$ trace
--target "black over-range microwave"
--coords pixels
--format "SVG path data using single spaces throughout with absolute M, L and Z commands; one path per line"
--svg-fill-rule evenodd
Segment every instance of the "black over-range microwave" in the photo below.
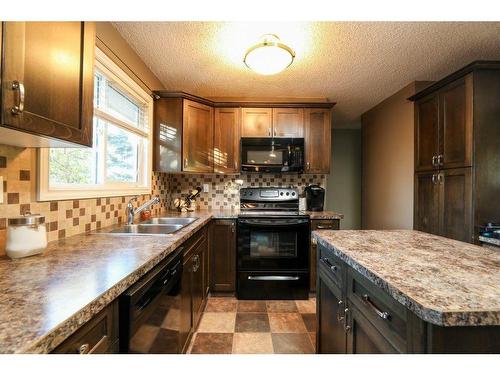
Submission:
M 302 173 L 304 168 L 304 138 L 241 138 L 241 170 L 248 172 L 271 173 Z

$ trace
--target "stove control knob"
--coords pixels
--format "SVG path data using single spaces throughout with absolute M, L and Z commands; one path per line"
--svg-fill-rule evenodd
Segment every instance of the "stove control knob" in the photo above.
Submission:
M 288 192 L 286 192 L 286 195 L 289 196 L 291 194 Z
M 285 194 L 282 192 L 280 192 L 280 195 L 283 196 Z
M 295 196 L 296 193 L 294 192 L 292 192 L 292 196 Z

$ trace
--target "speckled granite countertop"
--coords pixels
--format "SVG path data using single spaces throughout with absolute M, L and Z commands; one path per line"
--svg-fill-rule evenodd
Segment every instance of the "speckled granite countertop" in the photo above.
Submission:
M 470 244 L 411 230 L 381 231 L 358 230 L 324 231 L 313 232 L 319 243 L 333 250 L 339 257 L 425 321 L 442 326 L 500 325 L 500 252 Z
M 344 215 L 342 214 L 337 213 L 333 211 L 304 211 L 305 214 L 309 215 L 311 219 L 343 219 Z

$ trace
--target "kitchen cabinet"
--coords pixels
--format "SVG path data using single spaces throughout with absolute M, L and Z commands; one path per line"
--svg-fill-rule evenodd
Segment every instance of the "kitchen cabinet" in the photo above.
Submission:
M 241 137 L 272 137 L 272 108 L 242 108 L 241 113 Z
M 311 238 L 310 255 L 310 289 L 312 293 L 316 292 L 317 266 L 317 260 L 316 262 L 317 255 L 317 243 L 315 239 Z M 311 219 L 311 231 L 320 230 L 338 230 L 340 226 L 340 220 L 336 219 Z
M 210 105 L 181 97 L 158 97 L 154 104 L 154 128 L 153 132 L 154 150 L 154 171 L 169 173 L 181 172 L 208 173 L 213 172 L 214 111 Z
M 305 169 L 304 173 L 313 173 L 328 174 L 330 170 L 331 150 L 331 112 L 329 109 L 315 108 L 309 108 L 304 110 L 305 126 Z
M 273 137 L 297 138 L 304 138 L 304 110 L 301 108 L 273 108 L 272 111 Z
M 240 120 L 241 112 L 239 108 L 215 108 L 214 135 L 214 173 L 239 173 L 240 149 Z
M 180 337 L 182 352 L 186 351 L 193 333 L 196 329 L 204 309 L 207 300 L 208 292 L 207 278 L 208 264 L 208 255 L 207 228 L 203 227 L 187 241 L 182 245 L 184 248 L 183 272 L 181 281 L 180 316 Z
M 115 300 L 85 324 L 53 350 L 52 353 L 59 354 L 105 354 L 118 353 L 119 344 L 118 323 L 118 301 Z
M 415 101 L 415 157 L 414 228 L 420 230 L 463 241 L 478 243 L 479 228 L 489 222 L 496 222 L 500 216 L 500 204 L 498 204 L 498 185 L 500 181 L 500 148 L 498 144 L 500 129 L 497 125 L 497 120 L 500 115 L 500 107 L 494 104 L 500 102 L 500 62 L 476 61 L 446 77 L 408 99 Z
M 95 24 L 91 22 L 3 22 L 2 88 L 1 119 L 0 133 L 2 143 L 25 147 L 55 147 L 92 146 L 93 120 L 93 89 L 94 77 L 93 73 L 95 40 Z
M 211 225 L 211 275 L 210 290 L 213 292 L 234 292 L 236 288 L 236 220 L 214 220 Z
M 182 152 L 183 158 L 183 171 L 188 172 L 213 172 L 213 159 L 212 155 L 213 145 L 213 108 L 209 106 L 189 100 L 184 100 L 183 107 L 183 135 L 182 140 L 183 148 Z

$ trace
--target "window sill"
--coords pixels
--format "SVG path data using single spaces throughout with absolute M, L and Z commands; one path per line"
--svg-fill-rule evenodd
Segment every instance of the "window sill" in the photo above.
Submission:
M 114 189 L 110 190 L 101 189 L 97 190 L 55 190 L 42 192 L 38 191 L 37 201 L 41 202 L 48 201 L 62 200 L 81 199 L 86 199 L 110 197 L 132 196 L 137 195 L 148 195 L 152 192 L 150 187 L 139 187 L 135 188 L 126 188 L 118 190 Z

